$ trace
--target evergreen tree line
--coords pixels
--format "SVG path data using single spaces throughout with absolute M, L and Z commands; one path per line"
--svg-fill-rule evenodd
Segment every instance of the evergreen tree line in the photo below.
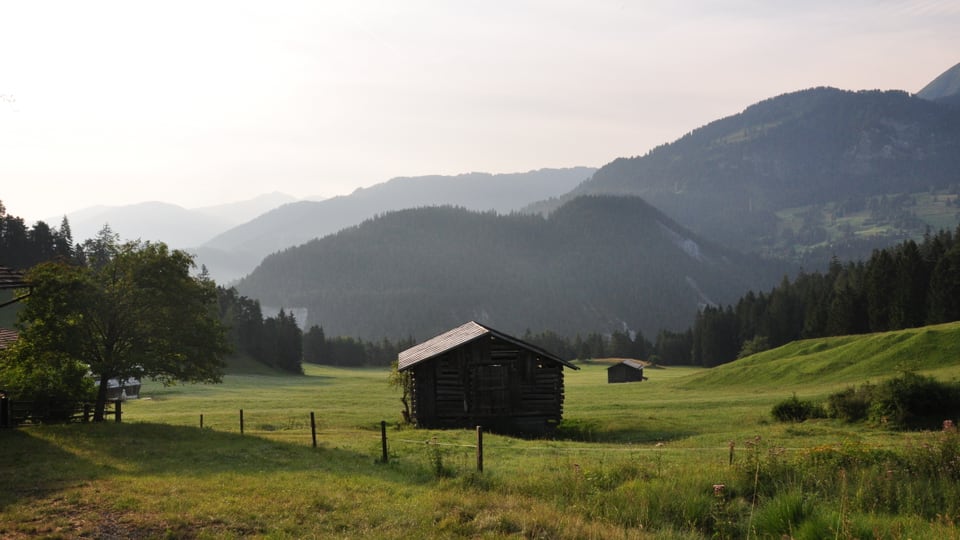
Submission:
M 748 293 L 734 306 L 705 308 L 697 316 L 691 331 L 692 342 L 691 359 L 693 364 L 710 367 L 799 339 L 888 331 L 960 320 L 960 227 L 954 232 L 942 231 L 934 235 L 928 232 L 920 243 L 910 240 L 890 248 L 875 250 L 868 261 L 842 264 L 834 259 L 825 273 L 802 273 L 792 282 L 786 278 L 768 293 Z
M 277 316 L 264 318 L 259 301 L 239 295 L 235 289 L 218 286 L 219 317 L 222 324 L 228 328 L 228 340 L 235 352 L 248 355 L 257 361 L 274 368 L 291 373 L 302 373 L 303 343 L 303 335 L 293 314 L 281 309 Z
M 59 229 L 53 228 L 42 221 L 38 221 L 31 227 L 27 227 L 23 218 L 7 214 L 2 201 L 0 201 L 0 265 L 19 270 L 25 270 L 43 262 L 61 258 L 69 261 L 76 254 L 68 219 L 64 216 Z
M 349 367 L 374 366 L 389 366 L 396 361 L 400 352 L 415 345 L 415 340 L 411 337 L 403 338 L 394 342 L 385 337 L 379 341 L 365 341 L 359 338 L 341 336 L 328 338 L 321 326 L 314 325 L 303 334 L 303 361 L 309 363 Z
M 615 331 L 609 334 L 589 333 L 584 337 L 578 334 L 572 339 L 549 331 L 533 334 L 529 330 L 523 335 L 523 340 L 566 360 L 602 358 L 625 358 L 644 359 L 660 365 L 686 365 L 691 363 L 692 331 L 676 332 L 661 330 L 653 341 L 647 340 L 641 332 Z
M 638 332 L 617 331 L 610 334 L 592 333 L 571 338 L 549 331 L 533 333 L 528 329 L 521 339 L 528 343 L 566 360 L 601 358 L 609 357 L 647 359 L 662 365 L 685 365 L 690 363 L 692 338 L 692 331 L 677 333 L 662 330 L 653 343 Z M 303 362 L 348 367 L 389 366 L 396 361 L 400 352 L 415 345 L 417 341 L 412 337 L 392 341 L 387 338 L 377 341 L 366 341 L 361 338 L 341 336 L 327 338 L 322 327 L 314 326 L 303 334 Z

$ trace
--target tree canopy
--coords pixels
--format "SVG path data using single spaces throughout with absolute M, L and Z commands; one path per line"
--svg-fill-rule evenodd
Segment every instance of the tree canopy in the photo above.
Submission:
M 224 329 L 217 316 L 217 296 L 215 284 L 207 278 L 191 276 L 192 258 L 183 251 L 171 250 L 163 243 L 133 242 L 118 245 L 115 236 L 107 230 L 84 246 L 86 264 L 78 266 L 63 261 L 41 263 L 27 273 L 32 290 L 17 323 L 23 345 L 17 348 L 15 361 L 23 365 L 49 362 L 51 358 L 71 359 L 86 365 L 100 382 L 94 414 L 95 420 L 102 420 L 108 381 L 115 378 L 148 377 L 169 384 L 176 382 L 220 382 L 224 365 L 223 357 L 229 350 Z

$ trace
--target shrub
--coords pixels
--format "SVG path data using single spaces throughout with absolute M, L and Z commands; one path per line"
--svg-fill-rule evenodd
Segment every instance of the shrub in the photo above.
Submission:
M 870 419 L 903 429 L 934 429 L 940 427 L 944 419 L 956 417 L 960 409 L 960 389 L 959 385 L 940 382 L 931 377 L 907 372 L 900 376 L 885 381 L 876 387 L 870 409 Z
M 849 387 L 828 397 L 827 406 L 828 416 L 852 422 L 868 419 L 899 429 L 934 429 L 940 427 L 944 419 L 957 417 L 960 412 L 960 384 L 940 382 L 930 377 L 907 372 L 899 376 L 892 378 L 878 385 L 865 384 L 857 388 Z
M 775 404 L 771 412 L 773 416 L 779 421 L 784 422 L 802 422 L 809 418 L 823 417 L 822 410 L 820 406 L 811 401 L 798 399 L 795 394 L 790 398 Z
M 861 421 L 867 418 L 875 387 L 869 383 L 865 383 L 858 388 L 853 387 L 849 387 L 839 392 L 829 395 L 827 402 L 827 417 L 840 419 L 849 422 L 854 422 Z
M 766 336 L 757 336 L 752 339 L 745 341 L 742 346 L 737 356 L 738 359 L 769 350 L 771 348 L 769 340 Z

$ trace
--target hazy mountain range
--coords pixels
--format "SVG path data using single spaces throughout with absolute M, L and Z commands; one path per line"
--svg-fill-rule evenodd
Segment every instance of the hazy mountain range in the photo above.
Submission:
M 539 200 L 562 195 L 592 175 L 597 170 L 586 166 L 564 169 L 544 169 L 523 173 L 503 174 L 473 173 L 450 176 L 399 177 L 367 188 L 360 188 L 348 195 L 328 199 L 314 198 L 300 200 L 290 195 L 274 192 L 245 201 L 192 209 L 161 202 L 148 202 L 114 207 L 100 206 L 85 209 L 67 214 L 74 239 L 78 241 L 94 237 L 106 224 L 123 239 L 162 241 L 175 248 L 184 249 L 196 255 L 198 264 L 203 264 L 219 282 L 229 282 L 249 273 L 266 255 L 337 231 L 384 212 L 422 206 L 451 204 L 477 210 L 514 211 Z M 44 220 L 56 226 L 61 222 L 58 217 Z
M 736 115 L 710 123 L 641 157 L 615 159 L 567 194 L 526 207 L 529 217 L 471 213 L 463 209 L 421 209 L 390 213 L 340 233 L 272 255 L 238 285 L 241 292 L 261 299 L 265 304 L 306 307 L 308 324 L 321 324 L 332 334 L 343 333 L 371 337 L 425 336 L 466 319 L 479 319 L 512 331 L 549 329 L 567 333 L 626 328 L 652 332 L 659 328 L 677 329 L 691 322 L 699 304 L 732 302 L 749 289 L 764 290 L 793 266 L 760 263 L 747 253 L 783 254 L 786 261 L 796 260 L 791 249 L 838 248 L 817 230 L 856 214 L 859 221 L 847 223 L 850 243 L 863 250 L 873 241 L 889 244 L 906 235 L 923 233 L 899 201 L 919 193 L 930 194 L 940 205 L 957 204 L 960 163 L 960 112 L 945 104 L 897 91 L 849 91 L 816 87 L 765 100 Z
M 513 211 L 538 200 L 563 194 L 591 176 L 596 170 L 586 167 L 563 169 L 544 169 L 524 173 L 506 174 L 471 173 L 454 176 L 401 177 L 363 189 L 358 189 L 349 195 L 331 198 L 323 201 L 301 201 L 284 205 L 267 212 L 248 222 L 226 231 L 195 249 L 199 262 L 206 265 L 214 276 L 225 281 L 238 278 L 250 272 L 267 255 L 335 232 L 387 211 L 426 206 L 448 204 L 476 210 Z
M 160 202 L 148 202 L 118 206 L 95 206 L 67 214 L 74 240 L 79 241 L 94 237 L 106 224 L 123 239 L 137 239 L 166 242 L 171 247 L 181 249 L 200 245 L 224 231 L 248 221 L 263 213 L 282 205 L 298 200 L 293 196 L 273 191 L 248 200 L 192 209 L 187 209 L 177 205 Z M 45 220 L 52 225 L 59 226 L 61 217 Z
M 699 304 L 732 302 L 749 289 L 762 290 L 803 263 L 821 265 L 834 254 L 846 259 L 866 257 L 872 249 L 922 234 L 927 226 L 955 227 L 960 217 L 960 122 L 958 64 L 915 95 L 899 91 L 850 91 L 818 87 L 769 98 L 729 117 L 714 121 L 642 156 L 618 158 L 601 168 L 549 169 L 509 175 L 472 174 L 395 179 L 348 195 L 317 202 L 288 202 L 194 245 L 199 259 L 221 283 L 254 272 L 238 284 L 241 291 L 268 305 L 302 309 L 308 323 L 324 325 L 329 335 L 350 334 L 368 338 L 426 336 L 467 319 L 481 320 L 508 331 L 553 329 L 567 334 L 628 328 L 651 333 L 660 328 L 680 328 L 691 321 Z M 781 261 L 763 263 L 757 254 Z

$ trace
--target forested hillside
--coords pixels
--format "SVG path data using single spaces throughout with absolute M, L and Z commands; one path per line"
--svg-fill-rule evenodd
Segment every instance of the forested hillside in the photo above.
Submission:
M 960 226 L 955 232 L 945 231 L 926 235 L 921 243 L 907 241 L 897 246 L 877 251 L 865 262 L 833 262 L 826 272 L 803 273 L 792 281 L 785 278 L 779 285 L 768 292 L 749 292 L 734 305 L 723 308 L 716 306 L 706 308 L 698 314 L 692 332 L 692 362 L 708 367 L 729 362 L 736 358 L 782 345 L 798 339 L 859 334 L 911 328 L 960 320 Z
M 367 339 L 429 337 L 473 318 L 510 333 L 549 330 L 571 336 L 595 331 L 640 330 L 651 337 L 661 329 L 687 329 L 700 306 L 731 302 L 749 289 L 776 282 L 786 271 L 704 242 L 637 197 L 579 197 L 546 218 L 534 215 L 481 213 L 450 207 L 430 207 L 389 213 L 340 232 L 270 256 L 237 287 L 241 294 L 258 299 L 265 305 L 308 308 L 307 324 L 322 326 L 328 335 L 353 335 Z
M 829 88 L 817 88 L 783 95 L 757 103 L 738 114 L 711 123 L 672 143 L 658 147 L 642 157 L 616 159 L 567 196 L 603 193 L 638 195 L 696 233 L 734 249 L 765 254 L 824 268 L 833 254 L 844 260 L 869 256 L 871 250 L 922 235 L 925 225 L 916 199 L 902 199 L 894 211 L 869 211 L 871 200 L 905 194 L 927 193 L 941 196 L 939 202 L 955 206 L 960 176 L 960 110 L 897 91 L 845 91 Z M 955 227 L 957 210 L 946 209 L 948 223 L 930 223 L 936 227 Z M 859 220 L 843 220 L 857 211 L 861 212 Z M 549 203 L 531 209 L 549 210 Z M 802 211 L 803 219 L 794 219 Z
M 196 250 L 199 262 L 207 265 L 213 275 L 222 282 L 238 278 L 250 272 L 268 254 L 334 233 L 385 212 L 432 205 L 454 205 L 480 211 L 493 210 L 504 213 L 516 210 L 534 201 L 565 193 L 592 175 L 595 170 L 584 166 L 564 169 L 544 169 L 522 173 L 502 174 L 473 173 L 451 176 L 400 177 L 365 189 L 359 189 L 350 194 L 321 201 L 302 201 L 284 205 L 219 235 Z

